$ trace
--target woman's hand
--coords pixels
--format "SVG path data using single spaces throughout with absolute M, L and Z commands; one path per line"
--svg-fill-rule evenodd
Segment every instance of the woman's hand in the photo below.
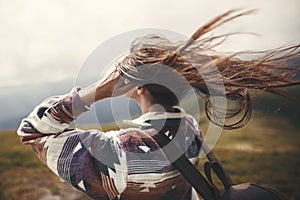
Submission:
M 96 93 L 95 97 L 96 101 L 100 100 L 104 98 L 121 95 L 125 93 L 133 87 L 131 84 L 127 84 L 125 83 L 123 78 L 122 78 L 117 70 L 114 70 L 114 71 L 110 73 L 107 75 L 97 83 L 96 89 Z
M 122 78 L 117 70 L 115 70 L 109 73 L 100 80 L 97 82 L 79 91 L 79 94 L 81 98 L 85 103 L 85 104 L 89 106 L 93 103 L 102 99 L 114 96 L 119 96 L 126 93 L 127 92 L 132 89 L 135 85 L 134 85 L 130 83 L 125 83 L 124 79 Z

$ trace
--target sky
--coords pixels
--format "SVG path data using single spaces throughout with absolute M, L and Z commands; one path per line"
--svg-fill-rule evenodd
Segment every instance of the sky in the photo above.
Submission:
M 178 0 L 169 1 L 155 0 L 150 1 L 140 0 L 111 0 L 107 1 L 93 0 L 80 1 L 68 0 L 25 0 L 0 0 L 0 66 L 1 70 L 0 77 L 0 88 L 9 88 L 20 87 L 32 84 L 36 85 L 51 82 L 61 81 L 75 78 L 85 60 L 95 48 L 115 35 L 138 29 L 147 28 L 167 29 L 189 36 L 199 27 L 214 17 L 232 8 L 259 9 L 255 14 L 243 17 L 221 28 L 222 32 L 241 31 L 257 33 L 261 36 L 235 36 L 235 42 L 227 42 L 223 48 L 230 51 L 239 50 L 255 50 L 275 48 L 285 44 L 300 43 L 300 0 L 205 0 L 190 0 L 186 1 Z

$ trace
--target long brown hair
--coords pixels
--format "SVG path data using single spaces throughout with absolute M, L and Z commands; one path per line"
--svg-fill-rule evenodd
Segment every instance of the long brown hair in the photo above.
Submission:
M 251 105 L 251 100 L 257 93 L 266 91 L 292 99 L 286 91 L 284 87 L 300 84 L 300 80 L 294 80 L 295 72 L 299 71 L 297 62 L 293 67 L 289 66 L 289 59 L 300 54 L 299 49 L 300 45 L 279 48 L 267 51 L 255 52 L 248 51 L 231 53 L 229 54 L 216 52 L 214 48 L 222 44 L 232 33 L 215 36 L 204 37 L 205 34 L 226 23 L 236 18 L 253 12 L 254 11 L 239 12 L 236 10 L 231 10 L 215 18 L 197 30 L 187 41 L 179 42 L 171 42 L 163 36 L 155 35 L 149 35 L 141 38 L 137 38 L 132 44 L 130 54 L 125 59 L 118 63 L 117 68 L 121 74 L 131 81 L 141 81 L 139 71 L 136 67 L 148 64 L 152 67 L 156 65 L 167 65 L 178 72 L 189 82 L 192 87 L 196 88 L 206 95 L 205 106 L 206 115 L 210 121 L 227 129 L 233 129 L 242 127 L 250 120 L 252 108 Z M 238 108 L 227 113 L 226 118 L 232 118 L 240 116 L 235 122 L 228 124 L 223 124 L 216 113 L 223 111 L 213 105 L 209 97 L 225 95 L 227 99 L 238 102 Z M 208 85 L 214 88 L 209 90 Z M 226 90 L 221 90 L 222 86 Z

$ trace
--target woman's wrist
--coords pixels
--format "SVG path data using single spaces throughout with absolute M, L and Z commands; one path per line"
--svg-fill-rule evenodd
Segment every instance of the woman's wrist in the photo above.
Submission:
M 130 88 L 133 86 L 129 85 L 127 87 L 123 87 L 123 82 L 119 82 L 120 78 L 120 76 L 118 72 L 117 71 L 113 71 L 113 72 L 102 78 L 102 79 L 95 83 L 79 91 L 79 95 L 81 99 L 85 102 L 87 106 L 89 106 L 95 102 L 112 96 L 114 89 L 115 91 L 115 96 L 120 95 L 122 94 Z
M 80 97 L 85 103 L 88 106 L 92 105 L 93 103 L 103 99 L 106 98 L 111 97 L 111 93 L 113 92 L 107 90 L 107 88 L 105 85 L 97 83 L 95 83 L 79 91 L 79 95 Z
M 80 99 L 84 102 L 86 106 L 90 106 L 96 101 L 95 97 L 96 91 L 96 86 L 97 85 L 93 84 L 89 86 L 85 88 L 84 88 L 78 92 Z

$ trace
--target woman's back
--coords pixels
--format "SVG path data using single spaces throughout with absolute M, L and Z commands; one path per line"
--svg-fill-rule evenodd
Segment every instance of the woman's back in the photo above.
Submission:
M 98 130 L 88 130 L 70 129 L 66 128 L 64 123 L 60 123 L 58 119 L 66 119 L 71 112 L 72 103 L 68 100 L 77 98 L 73 94 L 60 98 L 50 98 L 37 107 L 28 117 L 24 119 L 18 131 L 18 133 L 23 143 L 31 145 L 39 157 L 52 171 L 65 180 L 70 183 L 76 188 L 94 199 L 187 199 L 191 199 L 191 187 L 179 172 L 174 169 L 159 146 L 151 136 L 158 133 L 158 131 L 165 133 L 192 162 L 197 166 L 200 147 L 201 135 L 196 121 L 190 116 L 182 112 L 176 112 L 172 113 L 164 112 L 150 112 L 146 113 L 137 119 L 127 122 L 133 125 L 139 126 L 139 128 L 129 128 L 105 133 Z M 48 126 L 48 130 L 61 129 L 62 131 L 57 134 L 45 133 L 41 132 Z M 176 159 L 181 155 L 172 155 Z

